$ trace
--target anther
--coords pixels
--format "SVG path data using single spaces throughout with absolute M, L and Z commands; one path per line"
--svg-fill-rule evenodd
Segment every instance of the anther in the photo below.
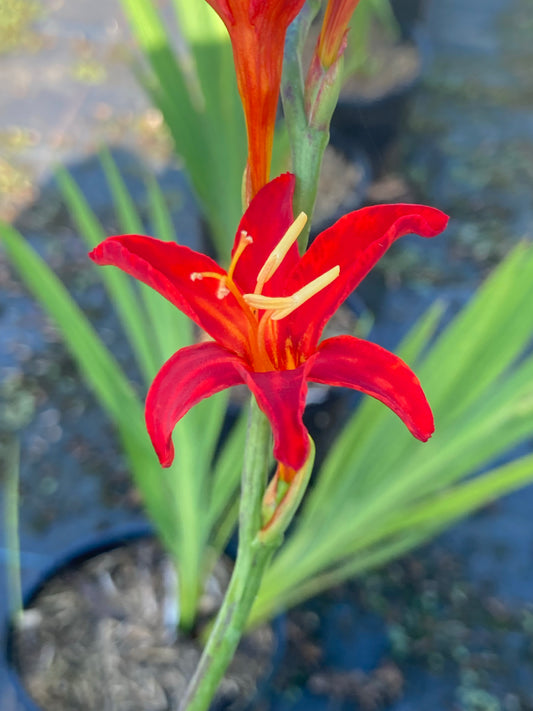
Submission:
M 193 272 L 190 274 L 190 278 L 193 282 L 198 280 L 202 280 L 203 278 L 203 274 L 198 272 Z
M 226 279 L 222 278 L 219 283 L 219 285 L 216 294 L 217 299 L 221 300 L 225 298 L 230 292 L 230 290 L 226 284 L 225 280 Z
M 288 229 L 277 245 L 267 258 L 257 277 L 257 284 L 254 293 L 260 294 L 264 285 L 273 275 L 281 263 L 291 247 L 298 238 L 306 223 L 307 219 L 307 215 L 302 211 Z

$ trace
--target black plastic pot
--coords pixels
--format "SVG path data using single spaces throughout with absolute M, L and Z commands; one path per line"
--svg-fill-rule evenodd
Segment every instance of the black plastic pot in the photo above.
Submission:
M 423 20 L 427 2 L 424 0 L 390 0 L 392 10 L 400 28 L 401 34 L 404 39 L 411 39 L 417 28 Z
M 419 84 L 429 53 L 428 40 L 420 30 L 413 30 L 408 39 L 404 40 L 403 45 L 411 51 L 416 51 L 418 58 L 417 65 L 409 75 L 376 92 L 366 96 L 358 93 L 348 93 L 347 89 L 342 91 L 331 122 L 332 143 L 347 143 L 362 144 L 373 159 L 380 157 L 382 152 L 398 134 L 403 124 L 409 103 Z
M 30 606 L 47 582 L 55 576 L 73 569 L 92 558 L 106 552 L 139 540 L 153 537 L 153 529 L 149 523 L 140 526 L 124 528 L 105 538 L 100 537 L 72 547 L 60 560 L 56 560 L 49 568 L 24 591 L 23 599 L 25 608 Z M 13 628 L 8 617 L 4 622 L 4 661 L 3 670 L 6 682 L 5 687 L 6 698 L 11 697 L 10 706 L 3 702 L 1 707 L 2 711 L 42 711 L 41 707 L 35 702 L 28 692 L 17 671 Z M 263 677 L 259 678 L 256 683 L 256 692 L 252 699 L 224 698 L 214 701 L 210 711 L 250 711 L 259 698 L 266 692 L 270 681 L 280 663 L 285 651 L 286 634 L 285 629 L 285 618 L 281 616 L 273 621 L 272 626 L 274 633 L 274 648 L 271 656 L 268 660 L 267 669 Z
M 111 534 L 89 534 L 87 538 L 69 544 L 64 537 L 62 547 L 57 539 L 54 554 L 22 553 L 21 558 L 23 566 L 26 558 L 32 560 L 31 572 L 22 578 L 22 595 L 24 607 L 29 605 L 50 578 L 69 567 L 73 567 L 90 557 L 107 551 L 136 539 L 150 535 L 153 530 L 148 523 L 136 522 L 128 525 L 117 526 Z M 41 711 L 27 692 L 14 666 L 13 651 L 13 632 L 6 599 L 1 601 L 5 604 L 0 611 L 2 615 L 2 625 L 0 631 L 0 698 L 2 711 Z

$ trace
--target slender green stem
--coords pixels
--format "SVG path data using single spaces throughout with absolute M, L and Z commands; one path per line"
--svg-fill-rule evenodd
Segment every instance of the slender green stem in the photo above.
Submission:
M 324 153 L 329 141 L 329 125 L 338 98 L 342 65 L 339 59 L 330 69 L 314 77 L 310 87 L 304 82 L 301 63 L 302 49 L 312 21 L 320 5 L 316 0 L 311 0 L 304 8 L 288 29 L 286 40 L 281 91 L 284 113 L 291 146 L 293 172 L 296 176 L 296 185 L 293 206 L 295 215 L 303 211 L 308 215 L 308 221 L 298 240 L 300 249 L 303 253 L 307 246 L 318 189 L 318 182 Z
M 293 169 L 297 179 L 297 187 L 295 191 L 294 210 L 296 215 L 303 211 L 309 217 L 306 226 L 306 231 L 299 243 L 302 252 L 307 246 L 318 190 L 318 185 L 324 152 L 329 142 L 329 131 L 320 131 L 308 126 L 305 132 L 300 135 L 300 143 L 306 145 L 293 153 Z
M 264 572 L 274 551 L 281 544 L 281 538 L 262 543 L 257 536 L 261 526 L 261 506 L 266 485 L 270 443 L 270 427 L 267 419 L 252 399 L 243 468 L 239 524 L 239 544 L 236 562 L 225 598 L 209 637 L 199 664 L 180 705 L 180 711 L 207 711 L 219 684 L 233 656 L 239 642 Z
M 292 169 L 297 178 L 293 206 L 294 214 L 298 215 L 303 210 L 309 218 L 298 240 L 300 250 L 304 251 L 307 245 L 315 202 L 322 155 L 325 148 L 314 147 L 317 137 L 314 131 L 308 124 L 304 101 L 304 83 L 301 63 L 302 49 L 311 23 L 319 7 L 319 3 L 315 1 L 306 4 L 288 29 L 286 39 L 281 90 L 281 94 L 286 124 L 290 140 L 292 156 Z

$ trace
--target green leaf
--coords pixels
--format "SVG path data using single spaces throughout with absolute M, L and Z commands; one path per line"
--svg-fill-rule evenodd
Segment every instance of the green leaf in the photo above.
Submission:
M 14 437 L 0 448 L 0 461 L 3 473 L 2 479 L 3 487 L 3 521 L 2 532 L 4 536 L 6 557 L 5 575 L 7 579 L 7 595 L 10 617 L 14 622 L 22 613 L 24 608 L 21 584 L 20 561 L 19 517 L 20 503 L 19 489 L 20 481 L 20 442 Z
M 7 255 L 21 277 L 40 303 L 54 319 L 60 328 L 63 336 L 69 347 L 108 413 L 117 421 L 123 420 L 123 409 L 125 404 L 129 407 L 133 406 L 133 416 L 140 405 L 120 367 L 102 343 L 82 312 L 72 299 L 63 285 L 45 263 L 14 228 L 6 224 L 2 224 L 0 233 Z
M 533 355 L 523 356 L 533 333 L 533 247 L 520 246 L 503 262 L 431 346 L 427 346 L 439 317 L 437 310 L 418 323 L 399 351 L 407 361 L 422 361 L 415 366 L 435 411 L 437 430 L 430 442 L 421 444 L 408 435 L 402 423 L 379 403 L 367 399 L 351 418 L 317 476 L 316 485 L 284 548 L 272 562 L 254 611 L 253 623 L 288 604 L 292 604 L 409 549 L 493 498 L 512 491 L 533 480 L 533 459 L 531 455 L 473 478 L 470 477 L 530 434 L 533 421 Z
M 180 27 L 186 48 L 178 54 L 174 53 L 166 29 L 151 0 L 120 0 L 143 53 L 151 69 L 151 75 L 141 80 L 145 89 L 161 111 L 174 141 L 177 151 L 184 160 L 187 171 L 211 228 L 211 234 L 219 256 L 227 260 L 241 211 L 240 188 L 246 157 L 246 134 L 235 81 L 231 48 L 227 34 L 221 30 L 219 21 L 207 4 L 175 3 L 182 20 Z
M 165 493 L 159 484 L 156 475 L 159 468 L 145 429 L 142 405 L 116 361 L 106 348 L 68 292 L 48 266 L 13 227 L 0 223 L 0 238 L 10 261 L 24 282 L 61 331 L 64 340 L 84 377 L 95 393 L 100 403 L 116 426 L 133 474 L 149 512 L 161 529 L 172 529 L 173 523 L 166 514 Z
M 146 381 L 150 382 L 155 372 L 155 366 L 149 338 L 147 338 L 148 324 L 144 315 L 137 291 L 134 287 L 129 277 L 116 268 L 104 268 L 98 267 L 99 273 L 119 317 L 127 337 L 131 345 L 142 373 Z M 61 166 L 56 172 L 56 177 L 59 187 L 80 234 L 89 248 L 93 248 L 107 237 L 96 217 L 71 175 Z
M 324 528 L 330 527 L 329 514 L 335 504 L 340 505 L 351 498 L 351 493 L 360 483 L 364 470 L 358 467 L 357 460 L 366 452 L 370 454 L 381 448 L 382 428 L 387 428 L 395 416 L 372 398 L 364 398 L 360 405 L 335 442 L 325 460 L 315 487 L 309 494 L 304 506 L 302 519 L 309 517 L 313 522 L 313 526 L 317 527 L 321 512 L 325 513 Z M 444 311 L 444 304 L 440 301 L 433 304 L 414 326 L 398 348 L 398 354 L 409 364 L 415 363 L 432 337 Z M 331 509 L 323 507 L 325 495 L 331 503 Z M 339 472 L 351 472 L 351 475 L 339 475 Z
M 150 385 L 151 381 L 163 363 L 179 348 L 192 343 L 192 330 L 189 325 L 189 320 L 155 290 L 142 283 L 135 284 L 142 298 L 138 308 L 143 311 L 139 314 L 145 329 L 144 339 L 150 354 L 150 377 L 146 384 Z M 124 233 L 137 234 L 145 234 L 142 221 L 132 197 L 109 151 L 104 148 L 100 155 L 104 173 L 109 184 L 121 229 Z M 157 205 L 158 215 L 161 216 L 164 209 L 164 198 L 159 190 L 155 199 L 159 200 Z M 149 194 L 152 209 L 157 184 L 154 179 Z M 178 336 L 179 328 L 183 329 L 185 339 Z
M 224 514 L 228 506 L 235 498 L 239 488 L 243 454 L 246 437 L 247 423 L 247 414 L 244 408 L 239 415 L 229 434 L 226 438 L 216 459 L 210 484 L 210 504 L 209 508 L 213 527 Z
M 458 315 L 433 347 L 419 370 L 419 374 L 434 407 L 439 407 L 447 419 L 453 420 L 472 403 L 519 355 L 530 339 L 533 331 L 533 284 L 531 277 L 533 270 L 533 251 L 523 244 L 515 248 L 480 288 L 468 306 Z
M 387 524 L 386 528 L 388 533 L 393 533 L 407 529 L 413 530 L 422 526 L 429 526 L 434 530 L 439 530 L 458 519 L 500 497 L 510 493 L 533 481 L 533 455 L 529 455 L 491 470 L 484 474 L 445 490 L 430 498 L 426 498 L 412 506 L 403 510 L 400 515 L 396 514 Z
M 165 361 L 179 349 L 193 343 L 193 325 L 189 319 L 164 298 L 160 296 L 157 314 L 157 319 L 153 322 L 156 330 L 163 361 Z M 158 183 L 153 176 L 149 176 L 147 180 L 148 197 L 153 235 L 167 241 L 177 241 L 170 213 L 167 207 L 165 198 Z

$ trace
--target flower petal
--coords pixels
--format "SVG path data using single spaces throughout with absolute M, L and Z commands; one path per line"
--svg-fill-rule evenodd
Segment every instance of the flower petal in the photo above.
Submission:
M 413 435 L 420 440 L 425 441 L 434 433 L 433 415 L 417 377 L 403 361 L 392 353 L 373 343 L 349 336 L 338 336 L 323 341 L 318 348 L 318 355 L 309 372 L 308 379 L 314 382 L 352 388 L 367 394 L 381 401 L 400 417 Z
M 219 265 L 206 255 L 194 251 L 187 247 L 141 235 L 121 235 L 106 239 L 89 254 L 90 258 L 99 265 L 114 265 L 156 290 L 194 321 L 223 346 L 243 356 L 248 353 L 249 333 L 249 324 L 243 311 L 232 294 L 224 293 L 222 299 L 219 291 L 220 280 L 216 278 L 193 276 L 206 272 L 223 275 L 227 274 Z
M 293 215 L 292 202 L 295 184 L 294 174 L 286 173 L 271 181 L 258 192 L 251 202 L 239 225 L 233 250 L 232 257 L 240 241 L 241 232 L 245 231 L 254 241 L 245 248 L 239 259 L 234 274 L 234 279 L 244 293 L 254 293 L 257 277 L 265 262 L 294 220 Z M 299 257 L 297 245 L 293 244 L 289 251 L 272 277 L 265 285 L 263 293 L 267 295 L 277 293 L 289 273 L 297 264 Z
M 446 228 L 448 217 L 438 209 L 420 205 L 397 204 L 367 207 L 345 215 L 332 226 L 317 236 L 286 283 L 286 294 L 292 293 L 321 274 L 336 266 L 340 265 L 340 275 L 334 282 L 310 299 L 289 317 L 287 327 L 295 333 L 296 340 L 301 335 L 303 351 L 308 353 L 313 352 L 325 324 L 340 305 L 362 280 L 393 243 L 403 235 L 414 233 L 427 238 L 436 236 Z
M 153 382 L 147 395 L 145 413 L 147 429 L 155 450 L 163 467 L 170 466 L 174 458 L 174 449 L 171 436 L 176 423 L 199 401 L 229 387 L 242 383 L 243 379 L 237 366 L 241 363 L 240 359 L 216 343 L 210 342 L 198 344 L 184 348 L 175 353 L 162 367 Z
M 294 370 L 274 371 L 258 373 L 249 371 L 246 367 L 239 366 L 243 378 L 254 395 L 260 408 L 270 420 L 274 438 L 274 456 L 276 460 L 297 471 L 301 468 L 307 459 L 310 450 L 309 437 L 302 419 L 305 406 L 307 390 L 307 373 L 315 358 L 311 357 L 305 364 Z
M 319 38 L 317 52 L 323 67 L 328 68 L 337 60 L 342 53 L 346 35 L 351 17 L 355 9 L 358 4 L 359 0 L 329 0 L 326 9 L 322 27 Z
M 285 37 L 287 29 L 302 7 L 306 0 L 207 0 L 219 15 L 225 24 L 231 39 L 238 86 L 245 113 L 248 141 L 248 166 L 252 197 L 267 183 L 269 178 L 274 131 L 281 78 Z

